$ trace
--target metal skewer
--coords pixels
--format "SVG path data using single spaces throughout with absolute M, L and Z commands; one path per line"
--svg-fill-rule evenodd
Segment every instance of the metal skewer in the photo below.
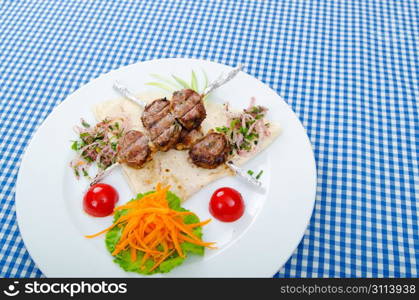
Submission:
M 115 163 L 104 170 L 98 172 L 91 182 L 90 185 L 91 186 L 97 183 L 98 183 L 111 172 L 112 172 L 112 170 L 120 166 L 121 164 L 118 162 Z
M 261 189 L 263 189 L 262 182 L 250 175 L 245 171 L 241 168 L 235 165 L 234 164 L 232 161 L 229 161 L 225 163 L 229 168 L 235 172 L 235 174 L 246 180 L 249 183 Z
M 138 105 L 144 108 L 147 105 L 146 102 L 135 96 L 135 94 L 121 83 L 119 81 L 115 81 L 113 87 L 113 88 L 123 96 L 128 99 L 132 101 Z
M 203 91 L 202 95 L 204 96 L 207 95 L 216 89 L 223 85 L 229 81 L 233 78 L 242 70 L 243 66 L 244 65 L 240 64 L 238 66 L 234 68 L 230 71 L 225 74 L 221 74 L 218 78 L 209 84 L 207 88 Z

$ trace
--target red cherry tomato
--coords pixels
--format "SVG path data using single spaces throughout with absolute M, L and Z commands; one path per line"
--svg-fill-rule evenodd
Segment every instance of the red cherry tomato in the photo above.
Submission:
M 237 220 L 243 215 L 245 206 L 243 199 L 240 193 L 236 190 L 232 188 L 224 187 L 216 190 L 213 194 L 210 201 L 209 209 L 211 214 L 217 219 L 224 222 L 232 222 Z
M 104 217 L 112 214 L 114 208 L 116 203 L 119 199 L 119 196 L 117 192 L 112 186 L 103 183 L 99 183 L 90 187 L 86 193 L 83 200 L 83 207 L 86 213 L 92 216 L 99 217 Z

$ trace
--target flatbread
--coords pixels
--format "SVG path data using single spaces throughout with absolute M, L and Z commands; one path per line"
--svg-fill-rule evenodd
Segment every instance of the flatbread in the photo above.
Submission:
M 185 200 L 210 183 L 220 178 L 234 174 L 227 166 L 222 165 L 215 169 L 206 169 L 200 168 L 189 162 L 188 157 L 188 151 L 178 151 L 173 149 L 166 152 L 156 152 L 152 160 L 146 163 L 142 169 L 136 169 L 123 165 L 123 172 L 130 187 L 135 194 L 145 192 L 153 189 L 158 182 L 170 185 L 173 192 L 177 194 L 181 199 Z M 97 105 L 93 109 L 97 120 L 100 121 L 108 117 L 112 118 L 122 116 L 128 119 L 130 128 L 140 130 L 145 132 L 140 117 L 144 109 L 129 100 L 123 99 L 116 99 L 103 102 Z M 223 105 L 210 101 L 205 101 L 207 116 L 201 125 L 204 133 L 216 127 L 224 126 L 229 122 Z M 280 128 L 278 124 L 270 123 L 270 136 L 263 139 L 256 151 L 251 154 L 244 156 L 235 156 L 232 159 L 236 165 L 242 165 L 267 147 L 280 133 Z M 148 102 L 161 97 L 161 95 L 148 93 L 139 95 L 140 98 Z

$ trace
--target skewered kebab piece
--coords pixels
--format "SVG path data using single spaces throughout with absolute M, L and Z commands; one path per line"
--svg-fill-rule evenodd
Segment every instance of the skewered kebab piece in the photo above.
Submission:
M 250 175 L 242 169 L 234 164 L 231 160 L 227 161 L 231 148 L 229 143 L 225 134 L 210 131 L 196 143 L 192 147 L 189 151 L 189 157 L 194 164 L 199 167 L 209 169 L 213 169 L 225 163 L 235 174 L 243 178 L 248 182 L 262 189 L 262 183 L 258 180 Z
M 148 137 L 141 132 L 137 130 L 130 130 L 124 135 L 119 143 L 118 148 L 118 162 L 127 164 L 129 166 L 135 168 L 140 168 L 148 161 L 152 159 L 152 151 L 150 146 Z
M 153 150 L 150 146 L 149 138 L 140 131 L 136 130 L 128 130 L 125 134 L 121 139 L 118 146 L 117 158 L 117 162 L 113 164 L 104 170 L 100 171 L 91 182 L 90 185 L 91 186 L 97 183 L 102 179 L 112 172 L 115 168 L 119 167 L 123 163 L 124 163 L 131 167 L 139 169 L 148 161 L 152 159 Z
M 190 131 L 189 131 L 184 128 L 182 128 L 179 139 L 176 145 L 175 144 L 175 149 L 180 151 L 189 149 L 199 140 L 204 136 L 201 130 L 201 128 L 194 129 Z
M 180 136 L 182 127 L 181 126 L 170 111 L 170 102 L 164 98 L 162 99 L 158 99 L 145 106 L 141 119 L 144 127 L 148 132 L 151 142 L 155 145 L 156 149 L 165 152 L 172 148 L 177 142 Z
M 141 118 L 144 127 L 148 132 L 151 141 L 157 150 L 163 151 L 167 151 L 174 146 L 180 135 L 181 129 L 182 129 L 180 125 L 172 115 L 170 111 L 170 103 L 166 98 L 157 99 L 148 104 L 139 98 L 132 92 L 118 81 L 116 81 L 113 86 L 115 90 L 131 101 L 144 108 Z
M 225 135 L 220 133 L 210 131 L 209 133 L 208 133 L 196 143 L 192 147 L 189 151 L 189 157 L 192 163 L 199 167 L 207 169 L 213 169 L 226 162 L 228 155 L 231 150 L 231 147 Z
M 179 91 L 175 91 L 173 94 L 170 105 L 171 112 L 182 126 L 189 131 L 195 129 L 199 128 L 202 122 L 206 117 L 206 112 L 203 100 L 209 93 L 223 85 L 233 78 L 242 70 L 243 66 L 240 64 L 229 72 L 221 75 L 214 81 L 200 94 L 190 89 L 184 89 Z
M 200 95 L 196 92 L 190 89 L 185 89 L 174 92 L 170 104 L 170 108 L 171 112 L 178 122 L 187 130 L 192 130 L 198 128 L 206 117 L 206 110 L 204 104 L 203 99 L 206 95 Z

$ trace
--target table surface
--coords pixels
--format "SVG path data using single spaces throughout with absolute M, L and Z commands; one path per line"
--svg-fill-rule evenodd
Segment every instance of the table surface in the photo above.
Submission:
M 157 58 L 176 57 L 202 58 L 234 66 L 239 63 L 246 65 L 246 71 L 275 89 L 294 110 L 305 127 L 314 149 L 318 172 L 316 204 L 311 221 L 299 246 L 286 264 L 274 277 L 417 277 L 419 262 L 418 208 L 419 182 L 418 159 L 418 130 L 419 1 L 411 1 L 168 1 L 79 1 L 2 1 L 0 5 L 0 86 L 1 104 L 0 139 L 1 143 L 0 160 L 1 201 L 0 214 L 0 276 L 5 277 L 38 277 L 42 275 L 26 250 L 16 222 L 15 203 L 15 185 L 21 159 L 30 138 L 50 112 L 73 91 L 99 75 L 128 64 Z

